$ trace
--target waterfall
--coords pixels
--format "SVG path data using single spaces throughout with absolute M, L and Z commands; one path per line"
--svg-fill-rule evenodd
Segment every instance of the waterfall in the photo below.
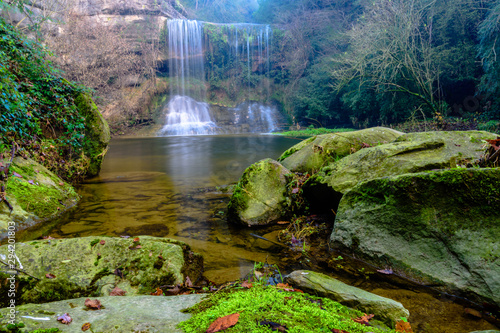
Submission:
M 166 124 L 159 133 L 163 135 L 198 135 L 215 133 L 216 126 L 210 115 L 208 104 L 204 103 L 206 93 L 203 48 L 202 42 L 203 32 L 203 27 L 200 21 L 173 19 L 167 21 L 169 56 L 170 98 L 167 107 Z
M 207 23 L 191 20 L 167 19 L 170 99 L 165 107 L 166 121 L 159 135 L 192 135 L 238 133 L 267 133 L 277 130 L 279 114 L 276 107 L 259 104 L 258 100 L 265 101 L 270 95 L 270 39 L 272 35 L 269 25 L 247 24 L 221 24 Z M 234 108 L 226 108 L 227 112 L 224 115 L 224 107 L 205 104 L 207 93 L 206 77 L 208 78 L 211 98 L 222 93 L 234 100 L 247 101 Z M 221 40 L 225 41 L 226 48 L 220 48 Z M 221 92 L 216 89 L 228 89 Z M 215 45 L 210 41 L 214 38 Z

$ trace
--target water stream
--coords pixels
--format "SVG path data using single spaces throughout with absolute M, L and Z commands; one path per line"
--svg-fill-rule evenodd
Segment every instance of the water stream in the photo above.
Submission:
M 307 258 L 297 259 L 283 252 L 283 248 L 254 237 L 252 233 L 271 238 L 275 237 L 281 226 L 264 229 L 253 229 L 229 225 L 224 217 L 229 195 L 223 191 L 226 185 L 237 181 L 247 166 L 260 159 L 270 157 L 275 159 L 286 149 L 299 141 L 294 139 L 268 135 L 202 136 L 116 139 L 112 141 L 99 177 L 90 180 L 77 189 L 82 196 L 81 202 L 58 220 L 48 224 L 42 224 L 18 235 L 19 241 L 38 238 L 43 235 L 66 238 L 71 237 L 99 235 L 117 236 L 124 235 L 134 236 L 149 235 L 174 238 L 185 242 L 204 257 L 206 277 L 218 283 L 239 279 L 251 271 L 255 262 L 266 262 L 280 265 L 284 275 L 288 269 L 308 269 Z M 350 284 L 401 302 L 411 313 L 410 320 L 415 332 L 463 333 L 478 330 L 495 329 L 486 320 L 470 318 L 464 312 L 464 307 L 452 301 L 448 296 L 432 294 L 428 289 L 392 277 L 391 281 L 379 275 L 367 274 L 364 266 L 344 260 L 338 262 L 357 274 L 347 276 L 330 271 L 328 273 Z

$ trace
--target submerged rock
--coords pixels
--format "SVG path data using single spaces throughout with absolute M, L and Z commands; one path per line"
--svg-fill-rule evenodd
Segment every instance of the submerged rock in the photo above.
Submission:
M 390 267 L 395 273 L 409 277 L 422 283 L 438 285 L 439 290 L 467 297 L 474 301 L 492 303 L 500 306 L 500 249 L 497 244 L 500 237 L 500 169 L 467 169 L 461 168 L 380 178 L 362 183 L 345 193 L 340 203 L 331 237 L 331 246 L 356 255 L 359 258 L 381 268 Z
M 370 314 L 375 314 L 374 319 L 384 322 L 390 327 L 394 327 L 396 322 L 403 317 L 408 318 L 410 314 L 408 310 L 404 308 L 402 304 L 393 300 L 380 296 L 346 284 L 333 278 L 323 274 L 311 271 L 304 271 L 301 270 L 293 272 L 286 277 L 286 281 L 290 284 L 306 292 L 323 297 L 329 298 L 351 308 Z
M 267 225 L 276 221 L 287 214 L 290 203 L 290 199 L 287 193 L 287 175 L 290 175 L 290 171 L 277 162 L 271 159 L 265 159 L 255 163 L 246 169 L 235 189 L 228 205 L 228 213 L 231 220 L 250 226 L 263 225 Z
M 109 296 L 98 298 L 102 305 L 101 310 L 88 310 L 84 304 L 86 297 L 79 298 L 42 304 L 27 304 L 16 307 L 16 321 L 24 323 L 27 331 L 31 332 L 35 330 L 57 328 L 62 332 L 82 332 L 82 326 L 86 323 L 90 324 L 90 332 L 183 332 L 175 327 L 181 322 L 189 319 L 192 315 L 180 311 L 186 308 L 193 306 L 203 299 L 206 295 L 194 294 L 192 295 L 184 295 L 164 297 L 154 296 L 135 296 L 131 297 Z M 9 308 L 0 309 L 0 326 L 7 324 L 9 320 Z M 66 313 L 71 317 L 72 322 L 66 326 L 56 319 Z
M 389 128 L 379 127 L 366 129 L 357 131 L 326 134 L 312 137 L 301 142 L 284 152 L 278 160 L 285 167 L 294 172 L 311 173 L 315 173 L 325 166 L 343 157 L 353 153 L 364 147 L 378 145 L 393 141 L 404 133 Z
M 79 197 L 72 186 L 62 180 L 53 173 L 40 164 L 30 159 L 26 159 L 19 157 L 15 157 L 10 168 L 10 174 L 5 185 L 6 197 L 13 208 L 11 213 L 5 201 L 0 201 L 0 240 L 7 238 L 10 225 L 12 230 L 15 225 L 15 231 L 19 231 L 27 228 L 37 223 L 43 222 L 52 219 L 76 204 L 79 200 Z M 6 165 L 11 161 L 1 160 L 0 162 Z
M 331 164 L 310 178 L 304 186 L 304 193 L 311 202 L 320 202 L 324 206 L 335 210 L 342 195 L 362 181 L 383 177 L 424 171 L 428 170 L 449 168 L 479 159 L 485 153 L 484 140 L 496 138 L 496 134 L 480 131 L 458 131 L 454 132 L 426 132 L 405 134 L 399 137 L 395 142 L 362 149 Z
M 17 304 L 30 303 L 40 303 L 86 296 L 106 296 L 116 286 L 126 291 L 128 295 L 149 294 L 162 285 L 174 285 L 183 283 L 187 275 L 195 284 L 202 271 L 202 259 L 200 255 L 193 253 L 185 243 L 166 238 L 159 238 L 148 236 L 141 236 L 137 239 L 111 237 L 85 237 L 81 238 L 40 240 L 15 244 L 15 253 L 25 271 L 39 280 L 21 273 L 15 278 L 19 285 L 16 296 Z M 7 255 L 9 248 L 5 245 L 0 247 L 0 255 Z M 7 285 L 1 285 L 0 292 L 6 294 Z M 7 299 L 1 299 L 1 305 L 6 306 Z M 0 272 L 0 279 L 4 279 L 7 275 Z

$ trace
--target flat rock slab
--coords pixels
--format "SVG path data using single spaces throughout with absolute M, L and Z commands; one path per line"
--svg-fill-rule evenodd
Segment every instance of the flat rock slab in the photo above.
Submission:
M 326 275 L 316 272 L 299 270 L 293 272 L 286 277 L 286 282 L 302 290 L 311 294 L 332 299 L 346 306 L 368 313 L 376 315 L 374 319 L 379 320 L 392 327 L 403 317 L 409 317 L 409 311 L 403 307 L 401 303 L 395 301 L 363 290 L 346 284 Z
M 98 297 L 103 307 L 99 310 L 89 310 L 84 304 L 86 297 L 41 304 L 28 304 L 17 307 L 16 322 L 25 323 L 27 331 L 40 329 L 59 328 L 61 332 L 82 332 L 82 327 L 86 322 L 91 324 L 89 332 L 182 332 L 176 328 L 177 324 L 190 318 L 190 314 L 180 312 L 181 310 L 192 306 L 201 301 L 205 295 L 199 294 L 164 297 L 166 296 L 136 296 L 126 297 L 114 296 Z M 8 323 L 7 315 L 10 309 L 4 307 L 0 312 L 0 327 Z M 71 323 L 67 325 L 57 321 L 57 317 L 67 312 L 72 319 Z
M 39 240 L 15 244 L 15 252 L 24 270 L 39 280 L 23 274 L 17 275 L 16 280 L 18 284 L 17 304 L 42 303 L 87 296 L 92 297 L 107 296 L 115 286 L 127 292 L 127 296 L 142 294 L 148 295 L 161 285 L 174 285 L 183 283 L 187 275 L 195 284 L 202 271 L 202 259 L 200 255 L 193 253 L 185 243 L 171 239 L 147 236 L 131 237 L 127 239 L 116 237 L 91 236 L 79 238 Z M 8 245 L 0 246 L 0 255 L 8 255 Z M 5 295 L 7 286 L 0 284 L 0 292 Z M 7 306 L 7 300 L 0 298 L 0 306 Z M 5 273 L 0 272 L 0 279 L 7 277 Z

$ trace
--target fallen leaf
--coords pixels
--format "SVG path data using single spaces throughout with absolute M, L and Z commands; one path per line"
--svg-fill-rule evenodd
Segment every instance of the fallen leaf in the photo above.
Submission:
M 160 259 L 164 259 L 162 255 L 158 255 L 159 260 Z
M 98 309 L 98 311 L 101 307 L 101 303 L 100 301 L 96 299 L 97 300 L 92 300 L 88 298 L 85 301 L 84 305 L 89 308 L 94 309 Z
M 332 332 L 335 333 L 350 333 L 344 330 L 336 329 L 332 329 Z
M 152 257 L 152 252 L 150 250 L 149 257 Z
M 263 326 L 268 326 L 270 327 L 272 331 L 287 332 L 287 327 L 282 325 L 281 324 L 270 321 L 261 321 L 259 324 Z
M 366 312 L 363 316 L 356 318 L 353 319 L 355 322 L 369 326 L 369 320 L 373 318 L 374 316 L 374 314 L 371 314 L 367 315 Z
M 88 323 L 85 323 L 83 324 L 81 329 L 82 331 L 86 331 L 90 329 L 91 328 L 91 324 L 87 322 Z
M 469 308 L 465 308 L 464 311 L 467 314 L 473 317 L 480 318 L 482 318 L 482 316 L 481 312 L 478 311 L 474 309 Z
M 57 277 L 55 275 L 51 273 L 47 273 L 45 276 L 47 277 L 45 278 L 52 279 Z
M 16 172 L 13 172 L 13 174 L 14 176 L 19 178 L 23 178 L 21 175 Z
M 72 322 L 72 318 L 70 317 L 68 313 L 64 313 L 64 314 L 58 317 L 57 316 L 57 320 L 62 322 L 64 324 L 68 324 L 68 325 Z
M 156 288 L 156 291 L 150 294 L 153 296 L 162 296 L 163 294 L 163 290 L 159 288 Z
M 174 288 L 168 289 L 165 291 L 165 295 L 174 296 L 172 295 L 177 295 L 179 294 L 181 290 L 179 285 L 176 285 Z
M 300 193 L 299 192 L 300 189 L 298 188 L 293 188 L 292 190 L 292 194 Z
M 190 276 L 186 276 L 186 279 L 184 285 L 185 287 L 192 288 L 193 286 L 193 284 L 190 278 L 188 277 Z
M 110 293 L 109 295 L 112 296 L 125 296 L 126 293 L 127 292 L 117 287 L 115 287 Z
M 206 331 L 206 333 L 213 333 L 221 331 L 233 326 L 237 324 L 239 317 L 240 313 L 235 313 L 222 317 L 218 318 L 213 322 L 212 323 Z
M 393 274 L 393 270 L 390 268 L 387 269 L 379 270 L 376 271 L 382 274 L 390 275 Z
M 33 180 L 28 180 L 28 183 L 32 185 L 36 185 L 35 184 Z
M 396 327 L 395 328 L 396 332 L 413 333 L 412 329 L 409 322 L 406 322 L 402 320 L 396 323 Z
M 139 237 L 137 237 L 133 239 L 133 242 L 139 242 L 140 241 Z
M 287 221 L 278 221 L 277 224 L 281 225 L 285 224 L 289 224 L 291 222 Z
M 247 288 L 249 289 L 253 287 L 252 283 L 251 283 L 247 281 L 243 281 L 241 284 L 241 287 Z
M 46 240 L 56 239 L 50 236 L 43 236 L 42 239 L 48 239 Z
M 65 184 L 63 182 L 59 182 L 59 185 L 62 186 Z
M 102 245 L 106 244 L 105 243 L 105 240 L 101 240 L 99 243 Z
M 120 235 L 121 238 L 125 238 L 126 239 L 130 238 L 130 236 L 124 235 Z

